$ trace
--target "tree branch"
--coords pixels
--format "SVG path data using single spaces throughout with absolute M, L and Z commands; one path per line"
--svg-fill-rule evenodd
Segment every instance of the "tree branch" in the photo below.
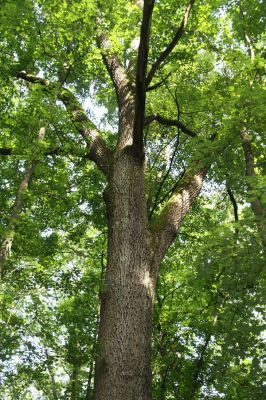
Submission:
M 173 72 L 171 72 L 167 74 L 162 80 L 151 86 L 147 87 L 146 92 L 150 91 L 155 90 L 163 85 L 167 82 L 167 80 L 172 73 Z
M 238 222 L 239 219 L 238 214 L 238 207 L 236 199 L 233 192 L 228 184 L 226 184 L 226 190 L 229 197 L 231 203 L 233 207 L 234 215 L 235 222 Z
M 193 161 L 191 166 L 187 170 L 179 184 L 175 188 L 161 212 L 152 223 L 151 228 L 153 234 L 155 244 L 154 253 L 154 269 L 152 272 L 154 279 L 156 279 L 161 261 L 170 245 L 173 243 L 178 233 L 183 220 L 191 208 L 195 200 L 198 196 L 202 188 L 203 183 L 211 164 L 210 157 L 212 153 L 212 146 L 204 157 L 201 151 L 201 159 Z M 210 139 L 212 142 L 217 135 L 216 131 Z
M 146 126 L 155 121 L 163 125 L 168 126 L 174 126 L 178 127 L 181 131 L 189 136 L 194 137 L 198 136 L 197 135 L 196 132 L 185 126 L 181 121 L 177 120 L 168 119 L 157 114 L 153 115 L 151 115 L 146 117 L 145 120 L 145 126 Z
M 100 135 L 96 127 L 89 118 L 81 105 L 75 96 L 70 90 L 62 88 L 63 89 L 56 88 L 57 98 L 63 102 L 77 130 L 85 140 L 88 150 L 88 158 L 96 163 L 96 164 L 106 176 L 109 172 L 109 158 L 110 152 L 104 140 Z M 20 78 L 28 82 L 49 87 L 53 87 L 54 84 L 45 79 L 28 74 L 24 71 L 16 73 L 16 77 Z
M 98 39 L 99 45 L 101 48 L 102 52 L 101 52 L 103 60 L 112 81 L 114 85 L 117 95 L 118 101 L 118 105 L 125 101 L 128 96 L 133 94 L 133 90 L 132 85 L 122 64 L 118 56 L 111 52 L 111 46 L 109 40 L 102 34 Z
M 227 193 L 233 208 L 234 214 L 234 220 L 236 224 L 239 220 L 238 211 L 238 205 L 235 197 L 233 192 L 230 187 L 228 182 L 226 180 L 226 191 Z M 235 228 L 236 244 L 237 242 L 239 231 L 237 224 Z
M 151 209 L 151 211 L 149 211 L 148 216 L 149 220 L 151 219 L 153 214 L 155 210 L 162 201 L 159 199 L 162 188 L 171 171 L 172 166 L 175 158 L 179 142 L 179 138 L 178 136 L 174 146 L 174 150 L 170 160 L 169 165 L 167 170 L 163 176 L 158 188 L 157 193 L 156 192 L 154 203 Z
M 193 6 L 195 2 L 195 0 L 190 0 L 185 11 L 181 24 L 172 40 L 165 50 L 163 50 L 157 59 L 152 66 L 149 73 L 148 74 L 146 82 L 147 86 L 149 85 L 153 78 L 156 72 L 160 66 L 165 60 L 175 47 L 179 41 L 183 34 L 187 25 L 190 14 Z
M 16 72 L 15 76 L 31 83 L 36 83 L 44 86 L 48 86 L 49 85 L 49 81 L 43 78 L 35 76 L 36 75 L 29 74 L 25 71 L 18 71 L 20 72 Z
M 71 119 L 75 126 L 77 130 L 81 135 L 84 139 L 87 145 L 88 151 L 88 158 L 93 161 L 102 171 L 107 177 L 109 173 L 109 164 L 110 152 L 104 140 L 100 135 L 96 127 L 88 117 L 86 113 L 72 92 L 66 89 L 64 89 L 59 93 L 58 97 L 64 104 L 69 114 Z
M 208 167 L 201 167 L 195 174 L 187 173 L 182 180 L 180 184 L 176 189 L 171 197 L 154 223 L 155 231 L 158 242 L 158 246 L 156 252 L 156 265 L 159 265 L 160 262 L 168 248 L 172 243 L 177 235 L 182 222 L 201 190 L 203 182 L 208 170 Z
M 145 114 L 146 92 L 146 76 L 148 59 L 149 45 L 150 30 L 152 14 L 154 5 L 154 0 L 145 0 L 144 2 L 142 22 L 141 28 L 140 41 L 138 52 L 137 68 L 136 75 L 136 86 L 135 109 L 135 115 L 133 135 L 133 143 L 137 148 L 139 153 L 143 153 L 143 140 L 144 118 Z
M 118 148 L 122 148 L 128 145 L 132 144 L 133 137 L 132 124 L 134 120 L 134 93 L 132 84 L 118 56 L 111 52 L 109 40 L 103 35 L 99 35 L 98 40 L 99 46 L 102 50 L 102 57 L 107 70 L 113 83 L 116 93 L 119 110 L 119 125 L 118 144 Z

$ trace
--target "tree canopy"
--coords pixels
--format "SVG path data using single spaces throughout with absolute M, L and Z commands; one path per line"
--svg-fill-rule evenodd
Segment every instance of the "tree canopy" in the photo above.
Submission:
M 135 131 L 144 130 L 143 144 L 136 133 L 134 143 L 145 150 L 147 208 L 151 227 L 160 224 L 162 212 L 171 202 L 178 187 L 185 188 L 190 176 L 200 174 L 205 177 L 203 188 L 161 264 L 154 303 L 152 352 L 153 394 L 154 400 L 189 399 L 264 399 L 263 354 L 265 347 L 265 263 L 266 257 L 265 98 L 265 3 L 261 0 L 159 1 L 98 0 L 2 0 L 0 11 L 0 241 L 0 309 L 1 313 L 0 346 L 0 397 L 4 399 L 92 399 L 99 318 L 99 301 L 103 292 L 107 258 L 107 220 L 103 194 L 108 177 L 107 159 L 115 150 L 124 115 L 130 111 L 130 87 L 135 90 L 136 108 Z M 128 141 L 126 130 L 117 147 Z

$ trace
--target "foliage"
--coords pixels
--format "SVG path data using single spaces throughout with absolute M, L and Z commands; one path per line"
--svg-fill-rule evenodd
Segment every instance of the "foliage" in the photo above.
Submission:
M 7 262 L 0 292 L 1 316 L 0 343 L 0 397 L 4 399 L 91 399 L 102 281 L 106 262 L 107 223 L 102 195 L 107 179 L 88 161 L 86 144 L 57 95 L 62 86 L 71 91 L 85 108 L 94 102 L 95 110 L 86 110 L 88 115 L 102 131 L 107 143 L 114 148 L 118 112 L 115 92 L 103 62 L 98 42 L 99 35 L 108 35 L 111 52 L 119 55 L 130 78 L 135 75 L 137 53 L 134 45 L 139 35 L 142 13 L 138 1 L 118 0 L 100 1 L 6 0 L 1 2 L 0 51 L 0 149 L 12 149 L 12 154 L 0 158 L 0 238 L 5 237 L 18 188 L 30 163 L 37 161 L 29 187 L 23 195 L 23 206 L 16 224 L 12 255 Z M 231 0 L 196 1 L 186 32 L 152 82 L 158 88 L 147 92 L 146 116 L 157 113 L 165 118 L 178 120 L 198 135 L 192 138 L 177 127 L 153 122 L 145 128 L 145 144 L 147 159 L 147 202 L 151 220 L 158 213 L 188 169 L 202 160 L 211 166 L 203 192 L 183 225 L 175 244 L 171 247 L 162 265 L 154 307 L 153 346 L 154 399 L 263 399 L 263 349 L 265 345 L 265 323 L 263 316 L 265 277 L 265 254 L 259 228 L 261 223 L 249 205 L 258 198 L 265 209 L 266 204 L 264 111 L 265 93 L 264 47 L 265 43 L 263 1 Z M 150 44 L 149 68 L 167 45 L 180 23 L 187 2 L 155 1 Z M 254 176 L 247 176 L 241 134 L 244 128 L 248 130 L 254 155 L 255 171 Z M 49 86 L 28 83 L 18 78 L 20 70 L 50 80 Z M 37 139 L 38 131 L 44 125 L 47 131 L 41 144 Z

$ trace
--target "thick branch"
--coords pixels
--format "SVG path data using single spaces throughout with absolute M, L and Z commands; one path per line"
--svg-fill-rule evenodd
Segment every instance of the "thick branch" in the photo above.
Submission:
M 140 152 L 144 151 L 143 150 L 143 140 L 144 118 L 145 114 L 146 92 L 146 76 L 148 59 L 149 45 L 150 30 L 152 14 L 154 5 L 154 0 L 145 0 L 144 2 L 142 23 L 141 28 L 140 42 L 138 52 L 138 56 L 136 76 L 136 87 L 135 110 L 135 116 L 133 136 L 133 143 Z
M 128 96 L 132 94 L 132 86 L 125 70 L 118 56 L 112 52 L 111 52 L 109 40 L 103 34 L 99 38 L 99 44 L 102 50 L 102 57 L 105 64 L 108 72 L 113 83 L 117 94 L 118 100 L 118 105 L 125 101 Z
M 27 73 L 25 71 L 21 71 L 16 73 L 16 77 L 20 78 L 31 83 L 36 83 L 44 86 L 48 86 L 49 85 L 49 81 L 43 78 L 38 77 Z
M 64 103 L 72 121 L 78 131 L 84 139 L 87 145 L 88 151 L 88 158 L 95 162 L 105 175 L 109 175 L 109 159 L 110 153 L 103 138 L 100 135 L 96 127 L 88 117 L 86 113 L 72 92 L 65 89 L 60 92 L 58 96 L 60 100 Z
M 123 148 L 124 146 L 132 144 L 133 136 L 132 126 L 134 119 L 134 94 L 132 85 L 122 64 L 117 55 L 111 52 L 110 48 L 110 44 L 106 36 L 102 35 L 98 38 L 99 45 L 102 50 L 102 57 L 107 70 L 113 83 L 116 92 L 118 105 L 119 109 L 119 127 L 118 144 L 118 148 Z
M 168 126 L 174 126 L 178 127 L 181 131 L 189 136 L 193 137 L 197 136 L 196 132 L 185 126 L 181 121 L 177 120 L 168 119 L 161 116 L 157 114 L 153 115 L 151 115 L 146 117 L 145 120 L 145 127 L 154 121 L 155 121 L 163 125 Z
M 98 130 L 89 118 L 81 105 L 71 91 L 67 89 L 57 89 L 56 91 L 58 99 L 60 99 L 64 104 L 68 112 L 73 123 L 86 142 L 88 150 L 88 158 L 95 162 L 105 175 L 108 175 L 109 165 L 109 151 L 104 140 L 100 135 Z M 45 79 L 28 74 L 24 71 L 16 73 L 16 76 L 28 82 L 45 86 L 52 87 L 53 84 Z
M 190 13 L 193 6 L 195 2 L 195 0 L 190 0 L 185 11 L 181 24 L 172 40 L 165 50 L 163 50 L 157 59 L 152 66 L 150 72 L 148 73 L 147 80 L 147 86 L 149 85 L 158 69 L 175 47 L 181 38 L 184 32 L 187 25 Z
M 154 255 L 154 269 L 152 272 L 155 280 L 158 273 L 160 263 L 169 247 L 175 239 L 180 229 L 183 220 L 191 208 L 195 200 L 198 196 L 202 188 L 203 182 L 210 166 L 210 159 L 209 161 L 210 154 L 208 149 L 206 156 L 197 161 L 193 161 L 192 166 L 188 169 L 183 178 L 172 193 L 173 193 L 161 212 L 154 222 L 151 228 L 154 233 L 155 248 Z M 216 131 L 212 136 L 211 140 L 212 142 L 217 135 Z
M 156 264 L 159 264 L 165 253 L 176 237 L 184 218 L 190 209 L 193 203 L 199 194 L 203 185 L 203 181 L 208 171 L 208 167 L 204 167 L 194 174 L 187 174 L 181 182 L 181 185 L 177 187 L 177 188 L 170 199 L 167 203 L 155 222 L 156 233 L 158 240 L 158 245 L 156 257 L 157 257 Z

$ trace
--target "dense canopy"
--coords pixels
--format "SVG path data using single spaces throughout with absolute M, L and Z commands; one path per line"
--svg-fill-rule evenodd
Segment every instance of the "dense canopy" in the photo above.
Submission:
M 263 0 L 182 0 L 132 1 L 126 0 L 2 0 L 0 10 L 0 298 L 0 398 L 30 400 L 89 399 L 102 400 L 94 394 L 95 360 L 100 352 L 97 342 L 101 303 L 107 291 L 106 276 L 110 262 L 111 231 L 119 228 L 106 211 L 106 188 L 111 186 L 120 150 L 130 148 L 145 171 L 145 210 L 150 231 L 157 233 L 164 248 L 158 259 L 164 258 L 155 278 L 157 287 L 153 294 L 152 351 L 153 400 L 228 399 L 264 399 L 263 352 L 265 348 L 265 262 L 266 258 L 265 59 L 265 4 Z M 138 200 L 136 195 L 121 223 L 126 225 Z M 124 188 L 132 196 L 130 183 Z

